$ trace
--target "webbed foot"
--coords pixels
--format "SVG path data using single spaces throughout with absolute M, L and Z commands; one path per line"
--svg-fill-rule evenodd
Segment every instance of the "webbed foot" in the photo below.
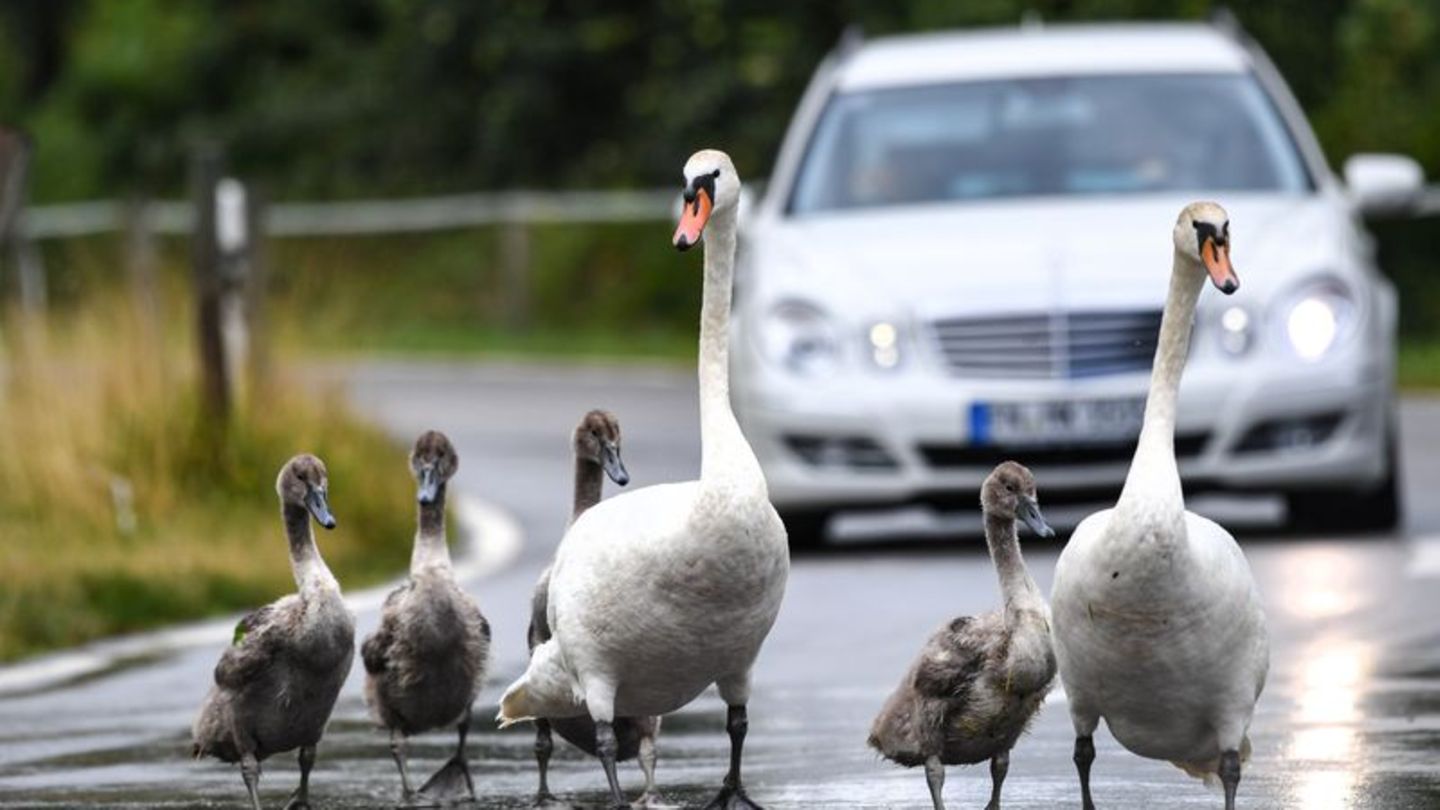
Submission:
M 569 802 L 564 801 L 547 792 L 537 793 L 531 805 L 535 810 L 580 810 L 580 806 Z
M 423 795 L 416 791 L 412 791 L 404 795 L 402 801 L 397 807 L 406 810 L 420 810 L 424 808 L 440 808 L 444 803 L 434 797 Z
M 637 808 L 642 808 L 645 810 L 678 810 L 679 805 L 672 804 L 665 801 L 662 795 L 657 792 L 651 791 L 647 791 L 637 798 L 632 804 Z
M 424 783 L 413 799 L 410 806 L 435 806 L 436 802 L 444 803 L 471 800 L 475 798 L 467 763 L 459 757 L 453 757 Z
M 284 810 L 311 810 L 311 806 L 308 801 L 308 796 L 303 794 L 297 790 L 289 799 L 284 806 Z
M 731 787 L 727 784 L 711 802 L 706 805 L 705 810 L 764 810 L 760 806 L 749 799 L 742 786 Z

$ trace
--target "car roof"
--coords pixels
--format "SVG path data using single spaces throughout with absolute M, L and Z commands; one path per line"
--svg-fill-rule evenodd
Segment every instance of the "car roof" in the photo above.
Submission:
M 1248 71 L 1251 59 L 1239 43 L 1212 26 L 1195 23 L 1161 24 L 1038 25 L 884 37 L 862 43 L 839 67 L 838 86 L 843 91 L 1002 78 L 1140 73 L 1236 73 Z

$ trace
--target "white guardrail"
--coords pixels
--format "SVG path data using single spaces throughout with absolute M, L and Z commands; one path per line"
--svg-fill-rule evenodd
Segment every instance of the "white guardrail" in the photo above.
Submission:
M 422 198 L 311 203 L 297 202 L 269 204 L 265 217 L 265 233 L 274 237 L 348 235 L 445 230 L 508 223 L 611 222 L 636 222 L 661 220 L 675 216 L 678 194 L 674 189 L 651 190 L 538 192 L 520 191 L 463 194 Z M 85 236 L 117 231 L 126 226 L 126 205 L 113 201 L 96 201 L 30 207 L 25 213 L 25 231 L 30 238 L 42 240 Z M 151 201 L 144 206 L 144 226 L 153 233 L 178 235 L 189 234 L 193 221 L 193 205 L 188 201 Z M 1417 217 L 1440 216 L 1440 186 L 1430 186 L 1420 196 L 1411 214 Z
M 1415 209 L 1414 216 L 1419 217 L 1440 216 L 1440 186 L 1430 186 L 1425 189 L 1420 196 Z

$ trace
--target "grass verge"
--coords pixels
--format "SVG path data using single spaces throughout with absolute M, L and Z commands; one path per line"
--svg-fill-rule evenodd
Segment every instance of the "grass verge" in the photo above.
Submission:
M 1401 341 L 1399 349 L 1397 374 L 1399 388 L 1410 391 L 1440 390 L 1440 337 L 1429 339 L 1406 339 Z
M 506 356 L 542 359 L 694 360 L 702 276 L 699 253 L 677 254 L 662 223 L 616 225 L 539 225 L 530 229 L 529 267 L 523 288 L 506 295 L 498 230 L 487 227 L 426 234 L 276 239 L 267 244 L 269 279 L 266 314 L 274 347 L 284 355 L 435 354 Z M 124 299 L 125 246 L 117 235 L 102 235 L 47 243 L 45 251 L 53 310 L 64 313 L 100 298 Z M 189 246 L 183 239 L 163 238 L 156 242 L 153 275 L 175 297 L 183 297 L 188 280 Z
M 47 328 L 23 328 L 8 316 L 0 393 L 0 609 L 0 661 L 101 637 L 261 604 L 294 589 L 273 485 L 279 468 L 294 452 L 313 451 L 327 462 L 338 529 L 317 536 L 322 553 L 346 589 L 375 583 L 404 568 L 413 527 L 411 488 L 402 449 L 350 413 L 337 395 L 281 378 L 221 426 L 203 419 L 194 391 L 191 354 L 174 341 L 148 339 L 128 312 L 115 313 L 113 296 L 108 309 L 88 304 Z

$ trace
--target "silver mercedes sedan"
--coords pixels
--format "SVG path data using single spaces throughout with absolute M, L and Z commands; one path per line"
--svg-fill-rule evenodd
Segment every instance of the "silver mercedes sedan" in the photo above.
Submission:
M 1396 486 L 1394 363 L 1396 292 L 1378 270 L 1360 215 L 1412 205 L 1424 182 L 1418 163 L 1398 155 L 1356 155 L 1346 162 L 1343 182 L 1332 173 L 1298 105 L 1264 54 L 1242 36 L 1200 24 L 1024 28 L 896 37 L 843 46 L 820 66 L 791 123 L 765 195 L 747 209 L 734 318 L 733 397 L 738 416 L 767 474 L 771 495 L 797 545 L 820 541 L 834 513 L 918 505 L 974 507 L 980 482 L 999 460 L 1015 458 L 1035 469 L 1047 502 L 1099 500 L 1118 493 L 1137 437 L 1172 256 L 1171 228 L 1181 207 L 1197 198 L 1219 200 L 1232 216 L 1232 259 L 1243 286 L 1237 294 L 1203 296 L 1181 396 L 1176 445 L 1187 490 L 1282 493 L 1292 523 L 1322 530 L 1385 529 L 1401 519 Z

